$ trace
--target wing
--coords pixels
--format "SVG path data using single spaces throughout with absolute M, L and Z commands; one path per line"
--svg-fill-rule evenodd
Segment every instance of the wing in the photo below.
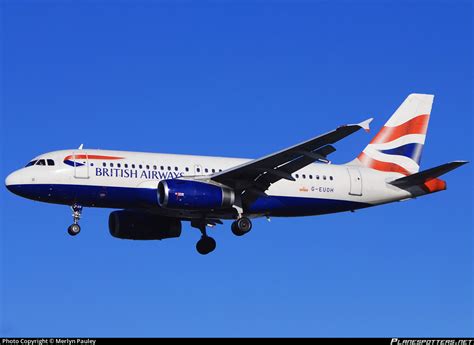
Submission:
M 362 128 L 368 131 L 372 118 L 357 124 L 341 126 L 334 130 L 301 143 L 261 158 L 246 163 L 210 176 L 212 180 L 226 185 L 233 188 L 238 192 L 244 192 L 248 195 L 264 195 L 269 186 L 281 179 L 294 180 L 291 174 L 316 161 L 328 163 L 326 157 L 336 149 L 330 145 L 357 131 Z

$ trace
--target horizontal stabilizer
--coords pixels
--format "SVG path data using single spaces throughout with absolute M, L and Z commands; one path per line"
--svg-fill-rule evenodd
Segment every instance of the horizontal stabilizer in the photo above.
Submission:
M 455 161 L 448 163 L 420 172 L 404 177 L 395 180 L 389 183 L 393 185 L 401 188 L 406 187 L 423 184 L 428 181 L 436 178 L 467 163 L 467 161 Z

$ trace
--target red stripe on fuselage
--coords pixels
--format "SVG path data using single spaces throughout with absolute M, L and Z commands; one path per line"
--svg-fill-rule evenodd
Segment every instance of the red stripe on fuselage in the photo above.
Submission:
M 364 166 L 377 170 L 381 171 L 390 172 L 395 172 L 400 173 L 404 175 L 410 175 L 411 173 L 399 165 L 394 163 L 387 162 L 383 162 L 372 158 L 367 155 L 363 152 L 361 152 L 361 153 L 358 157 L 358 158 Z
M 70 155 L 64 158 L 64 160 L 70 160 L 74 157 L 77 159 L 89 159 L 108 160 L 116 160 L 123 159 L 123 157 L 106 156 L 98 155 L 94 155 L 80 154 L 78 155 Z
M 394 127 L 383 127 L 379 132 L 372 140 L 370 144 L 382 143 L 386 143 L 392 141 L 405 135 L 414 134 L 426 134 L 426 132 L 429 120 L 429 114 L 424 114 L 413 118 L 410 120 L 404 123 Z

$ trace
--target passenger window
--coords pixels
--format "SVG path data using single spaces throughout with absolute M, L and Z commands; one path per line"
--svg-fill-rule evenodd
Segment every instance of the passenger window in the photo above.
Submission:
M 222 172 L 222 169 L 219 169 L 219 172 Z
M 185 169 L 186 172 L 189 172 L 189 168 L 187 166 Z
M 121 168 L 121 164 L 119 162 L 117 165 L 118 168 Z
M 201 170 L 202 169 L 198 168 L 196 170 L 199 174 Z
M 316 175 L 316 179 L 319 180 L 320 179 L 319 175 Z
M 37 161 L 38 160 L 32 160 L 34 161 L 30 161 L 25 167 L 33 166 Z
M 36 165 L 45 166 L 46 164 L 45 160 L 43 159 L 40 160 L 39 159 Z
M 175 167 L 175 171 L 178 171 L 178 167 Z
M 144 168 L 143 167 L 140 163 L 139 168 L 140 169 Z
M 303 173 L 302 178 L 305 179 L 306 177 L 305 173 L 304 175 Z
M 148 165 L 146 165 L 146 169 L 149 170 L 150 168 L 150 166 Z
M 215 173 L 215 169 L 212 169 L 212 173 Z
M 124 168 L 128 168 L 128 164 L 126 162 L 124 165 Z
M 50 159 L 47 159 L 47 162 L 48 166 L 54 166 L 55 165 L 54 160 Z
M 313 177 L 310 173 L 309 178 L 310 179 L 314 178 Z
M 115 165 L 112 163 L 110 163 L 110 167 L 113 167 Z
M 208 173 L 208 168 L 205 168 L 205 173 Z
M 132 164 L 132 169 L 135 169 L 135 164 Z
M 171 167 L 169 165 L 167 168 L 168 171 L 171 171 Z
M 324 174 L 323 176 L 323 180 L 326 180 L 326 176 Z
M 332 181 L 333 180 L 333 176 L 331 176 L 328 178 Z
M 297 174 L 294 176 L 298 179 L 299 178 L 299 174 Z
M 157 166 L 155 165 L 153 165 L 153 170 L 157 170 Z
M 91 165 L 93 168 L 94 164 L 95 163 L 90 163 L 90 167 Z M 49 165 L 49 164 L 48 163 L 48 165 Z M 53 165 L 54 165 L 54 164 L 53 163 Z
M 160 166 L 160 170 L 164 170 L 164 166 Z
M 102 164 L 103 167 L 106 167 L 106 163 L 104 161 Z

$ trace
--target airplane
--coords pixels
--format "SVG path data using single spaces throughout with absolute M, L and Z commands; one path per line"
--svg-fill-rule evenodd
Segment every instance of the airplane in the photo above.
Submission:
M 73 222 L 68 229 L 69 235 L 76 236 L 81 230 L 79 223 L 84 206 L 117 209 L 109 214 L 109 232 L 114 238 L 135 240 L 158 240 L 180 237 L 183 221 L 189 221 L 191 226 L 200 230 L 201 236 L 196 245 L 197 251 L 204 256 L 216 249 L 216 241 L 207 234 L 207 228 L 222 224 L 222 220 L 233 220 L 230 231 L 237 236 L 246 235 L 252 228 L 252 219 L 260 217 L 294 217 L 318 215 L 355 210 L 414 198 L 444 190 L 447 183 L 438 177 L 467 163 L 467 161 L 454 161 L 420 172 L 420 160 L 426 136 L 434 95 L 424 94 L 410 94 L 365 148 L 354 160 L 342 165 L 331 164 L 328 156 L 336 150 L 333 144 L 361 129 L 368 131 L 372 118 L 357 124 L 345 125 L 301 143 L 258 159 L 248 159 L 84 149 L 82 144 L 78 149 L 49 152 L 33 158 L 25 167 L 15 171 L 6 177 L 5 184 L 12 193 L 36 201 L 67 205 L 72 209 Z

